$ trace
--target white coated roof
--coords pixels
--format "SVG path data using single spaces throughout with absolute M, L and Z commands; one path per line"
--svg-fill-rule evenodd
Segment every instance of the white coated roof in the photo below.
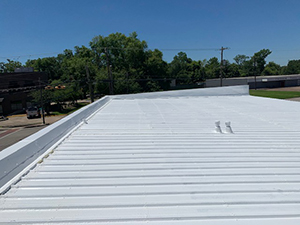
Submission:
M 173 97 L 158 94 L 150 97 L 117 96 L 62 142 L 54 151 L 0 197 L 0 224 L 60 224 L 161 225 L 190 225 L 207 224 L 212 225 L 239 224 L 300 224 L 300 153 L 299 149 L 300 123 L 299 117 L 300 103 L 241 95 L 205 96 L 185 95 Z M 220 121 L 223 133 L 215 133 L 215 121 Z M 233 134 L 225 132 L 225 121 L 230 121 Z

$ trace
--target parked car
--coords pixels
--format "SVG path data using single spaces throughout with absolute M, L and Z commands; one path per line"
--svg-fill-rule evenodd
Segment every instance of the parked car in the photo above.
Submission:
M 30 118 L 38 117 L 39 119 L 41 116 L 40 110 L 36 107 L 29 107 L 26 111 L 28 120 Z
M 2 115 L 0 117 L 0 121 L 4 121 L 9 119 L 8 118 Z

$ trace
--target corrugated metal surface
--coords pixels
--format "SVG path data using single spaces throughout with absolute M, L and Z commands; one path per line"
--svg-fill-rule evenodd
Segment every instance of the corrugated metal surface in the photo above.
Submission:
M 164 224 L 191 224 L 300 224 L 300 156 L 299 147 L 300 123 L 299 119 L 300 103 L 244 96 L 187 97 L 142 99 L 114 99 L 55 149 L 54 153 L 33 169 L 0 198 L 0 223 L 29 224 L 149 224 L 153 225 Z M 221 121 L 221 128 L 225 131 L 225 121 L 231 121 L 234 134 L 214 133 L 216 119 Z

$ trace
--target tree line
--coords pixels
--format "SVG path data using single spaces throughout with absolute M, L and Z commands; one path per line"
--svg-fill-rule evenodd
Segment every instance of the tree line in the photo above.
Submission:
M 300 60 L 290 60 L 286 66 L 281 66 L 273 62 L 266 63 L 266 57 L 272 53 L 269 49 L 263 49 L 253 54 L 253 56 L 237 55 L 232 64 L 227 60 L 220 62 L 217 57 L 197 61 L 189 58 L 185 52 L 179 52 L 169 64 L 163 60 L 163 54 L 159 49 L 149 50 L 146 41 L 139 39 L 137 33 L 133 32 L 127 36 L 121 33 L 114 33 L 105 37 L 100 35 L 93 38 L 89 43 L 89 47 L 83 46 L 75 46 L 74 50 L 66 49 L 63 53 L 59 54 L 55 57 L 49 57 L 27 60 L 23 66 L 21 62 L 10 60 L 6 62 L 0 62 L 0 72 L 5 73 L 14 71 L 14 69 L 22 66 L 27 67 L 33 67 L 35 71 L 47 72 L 50 86 L 64 85 L 64 89 L 60 91 L 58 96 L 54 96 L 54 91 L 49 88 L 49 98 L 54 98 L 58 101 L 70 99 L 75 101 L 89 93 L 91 88 L 93 93 L 104 94 L 120 94 L 169 90 L 171 80 L 176 80 L 176 85 L 191 85 L 203 82 L 207 79 L 219 78 L 222 71 L 222 78 L 251 76 L 289 74 L 300 74 Z

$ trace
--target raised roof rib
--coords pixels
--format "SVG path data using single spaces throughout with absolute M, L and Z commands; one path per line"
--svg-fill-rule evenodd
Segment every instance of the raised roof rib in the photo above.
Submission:
M 207 224 L 211 225 L 278 224 L 300 224 L 300 153 L 299 149 L 300 122 L 298 118 L 300 103 L 247 96 L 243 91 L 235 95 L 201 95 L 201 91 L 192 94 L 162 94 L 119 96 L 113 97 L 96 113 L 78 127 L 49 154 L 0 197 L 0 224 L 60 224 L 161 225 L 192 225 Z M 234 134 L 215 132 L 215 121 L 220 121 L 221 130 L 226 130 L 225 122 L 230 121 Z

